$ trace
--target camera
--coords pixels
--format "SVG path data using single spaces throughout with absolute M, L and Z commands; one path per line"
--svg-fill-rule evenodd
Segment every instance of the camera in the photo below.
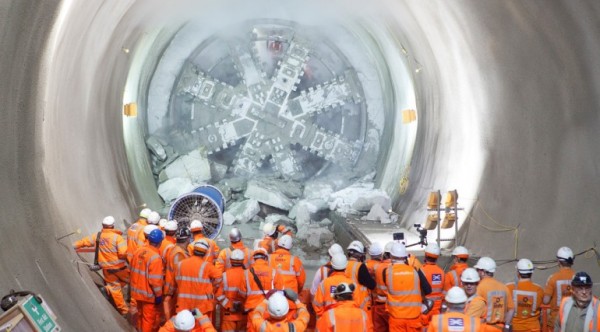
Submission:
M 396 241 L 403 241 L 404 239 L 404 233 L 402 232 L 395 232 L 397 233 L 393 233 L 393 240 Z

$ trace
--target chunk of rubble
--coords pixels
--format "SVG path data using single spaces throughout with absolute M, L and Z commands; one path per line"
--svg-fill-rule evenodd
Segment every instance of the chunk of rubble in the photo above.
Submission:
M 310 219 L 316 219 L 316 214 L 323 211 L 328 210 L 329 206 L 327 201 L 321 198 L 317 198 L 313 199 L 306 199 L 298 201 L 292 208 L 288 213 L 288 217 L 293 219 L 297 219 L 300 210 L 300 214 L 307 212 Z
M 193 191 L 196 187 L 189 178 L 174 178 L 166 181 L 160 184 L 157 191 L 162 198 L 165 202 L 170 202 L 182 195 Z
M 260 210 L 259 206 L 258 201 L 253 199 L 249 199 L 244 201 L 232 203 L 224 214 L 223 216 L 225 225 L 231 225 L 236 222 L 242 224 L 246 223 L 256 216 Z
M 238 177 L 231 177 L 233 178 L 228 178 L 221 181 L 223 185 L 225 185 L 229 187 L 233 193 L 239 193 L 243 192 L 246 188 L 247 183 L 247 179 L 246 178 Z
M 379 204 L 374 204 L 376 205 L 373 205 L 370 211 L 367 215 L 362 217 L 361 220 L 372 221 L 379 221 L 383 224 L 388 224 L 392 222 L 389 215 Z
M 282 191 L 275 187 L 262 181 L 256 180 L 250 180 L 247 185 L 247 187 L 244 196 L 247 198 L 256 200 L 261 203 L 267 205 L 275 207 L 282 210 L 289 211 L 293 205 L 293 201 L 283 194 Z
M 329 196 L 329 208 L 332 210 L 337 210 L 341 212 L 353 212 L 358 211 L 363 212 L 370 211 L 371 207 L 376 204 L 380 205 L 385 210 L 389 210 L 391 207 L 391 200 L 388 194 L 384 191 L 379 189 L 375 189 L 373 183 L 357 183 L 334 193 Z
M 208 159 L 198 150 L 194 150 L 188 154 L 178 158 L 163 169 L 159 175 L 159 184 L 170 179 L 179 178 L 189 178 L 193 184 L 198 184 L 204 183 L 211 179 L 211 168 Z
M 283 223 L 294 223 L 294 221 L 286 216 L 285 215 L 277 214 L 270 214 L 266 216 L 265 221 L 267 223 L 272 223 L 275 225 Z
M 305 184 L 304 191 L 304 196 L 303 194 L 304 199 L 322 199 L 325 197 L 329 197 L 334 191 L 333 185 L 328 183 L 320 182 L 310 182 Z
M 228 167 L 229 166 L 218 163 L 211 161 L 210 164 L 210 169 L 212 176 L 212 181 L 218 181 L 222 180 L 225 176 L 227 172 Z
M 334 240 L 334 234 L 326 228 L 321 227 L 317 227 L 313 224 L 312 226 L 305 229 L 299 230 L 297 236 L 300 239 L 306 240 L 306 245 L 303 249 L 313 251 L 318 250 L 326 244 Z

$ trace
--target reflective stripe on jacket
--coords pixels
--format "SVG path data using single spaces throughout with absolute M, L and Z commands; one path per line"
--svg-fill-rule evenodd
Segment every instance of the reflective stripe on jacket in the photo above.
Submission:
M 123 233 L 118 230 L 105 228 L 101 231 L 100 236 L 98 254 L 98 264 L 104 269 L 117 269 L 124 268 L 126 264 L 127 250 L 127 245 L 121 234 Z M 86 247 L 96 247 L 97 232 L 74 243 L 75 249 Z
M 238 249 L 242 251 L 244 255 L 243 265 L 245 269 L 248 269 L 250 265 L 250 261 L 251 253 L 249 249 L 245 247 L 241 241 L 240 242 L 232 243 L 231 247 L 221 250 L 215 264 L 215 266 L 219 272 L 224 273 L 227 269 L 231 268 L 231 255 L 233 250 Z
M 244 319 L 244 315 L 243 308 L 244 298 L 241 294 L 241 290 L 245 281 L 245 271 L 242 267 L 234 266 L 226 271 L 223 275 L 222 281 L 215 294 L 216 298 L 225 310 L 225 315 L 223 315 L 223 320 L 232 320 L 236 321 Z M 239 312 L 233 312 L 234 307 L 234 303 L 239 303 Z
M 600 326 L 600 321 L 599 323 L 600 316 L 598 312 L 600 310 L 599 299 L 593 296 L 592 300 L 587 309 L 584 324 L 584 332 L 597 331 Z M 560 306 L 559 311 L 559 320 L 560 332 L 565 332 L 570 311 L 574 305 L 574 301 L 572 297 L 568 297 L 563 299 Z
M 265 294 L 275 287 L 275 281 L 280 277 L 274 268 L 270 267 L 268 262 L 263 259 L 258 259 L 252 266 L 254 272 L 261 283 L 264 293 L 263 292 L 255 281 L 253 276 L 249 269 L 244 271 L 244 283 L 240 291 L 242 295 L 246 298 L 244 306 L 245 310 L 249 311 L 257 307 L 265 298 Z
M 474 332 L 478 332 L 481 328 L 481 324 L 480 320 L 474 317 L 468 316 L 462 313 L 456 312 L 448 312 L 438 315 L 434 315 L 431 320 L 431 322 L 427 330 L 429 332 L 451 332 L 455 331 Z
M 388 292 L 386 307 L 392 318 L 413 319 L 419 317 L 421 313 L 421 308 L 422 302 L 419 277 L 417 271 L 412 267 L 408 265 L 400 263 L 393 263 L 386 269 L 386 285 Z
M 220 249 L 215 240 L 213 240 L 204 236 L 203 232 L 196 232 L 192 241 L 188 246 L 187 249 L 189 256 L 193 256 L 193 243 L 202 239 L 206 240 L 209 245 L 209 250 L 203 258 L 213 264 L 215 264 L 220 251 Z
M 144 218 L 139 218 L 135 223 L 131 225 L 127 231 L 127 259 L 130 263 L 132 258 L 135 251 L 142 245 L 138 245 L 137 238 L 139 231 L 143 229 L 147 225 L 147 220 Z
M 288 250 L 279 247 L 270 257 L 269 262 L 271 267 L 275 268 L 281 277 L 276 283 L 275 285 L 277 289 L 281 289 L 290 288 L 299 294 L 302 289 L 306 278 L 306 276 L 304 268 L 300 259 L 290 254 Z
M 368 288 L 360 283 L 358 279 L 358 272 L 360 267 L 363 263 L 352 258 L 348 260 L 348 264 L 345 272 L 346 276 L 352 280 L 356 287 L 354 294 L 354 299 L 361 309 L 368 311 L 370 310 L 371 302 L 371 294 Z
M 169 251 L 168 256 L 165 261 L 165 280 L 164 293 L 167 295 L 174 295 L 175 291 L 176 279 L 175 281 L 176 273 L 176 269 L 179 262 L 188 257 L 186 251 L 177 245 Z
M 214 308 L 213 301 L 214 297 L 213 293 L 213 283 L 218 284 L 221 282 L 221 275 L 212 264 L 205 261 L 202 257 L 196 256 L 192 256 L 181 261 L 177 266 L 176 274 L 177 296 L 176 311 L 178 312 L 184 309 L 190 310 L 197 308 L 204 313 L 212 312 Z
M 332 305 L 336 302 L 333 297 L 336 287 L 341 283 L 353 283 L 353 280 L 347 277 L 344 272 L 340 271 L 334 271 L 331 275 L 321 282 L 319 286 L 312 302 L 313 307 L 316 314 L 319 318 L 326 311 L 328 307 Z M 354 294 L 356 294 L 358 288 L 355 288 Z
M 150 245 L 146 245 L 138 249 L 134 254 L 132 258 L 132 263 L 130 267 L 131 273 L 130 283 L 131 293 L 131 297 L 137 301 L 154 303 L 155 297 L 163 296 L 163 287 L 164 283 L 163 276 L 164 267 L 163 262 L 158 252 L 158 249 Z
M 331 331 L 342 332 L 369 332 L 373 331 L 372 322 L 365 311 L 358 308 L 353 301 L 344 301 L 339 303 L 327 311 L 317 320 L 316 327 L 316 331 L 321 332 L 327 332 Z

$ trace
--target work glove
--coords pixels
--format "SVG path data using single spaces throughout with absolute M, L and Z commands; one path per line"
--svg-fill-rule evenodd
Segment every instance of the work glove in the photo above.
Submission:
M 285 288 L 283 291 L 285 296 L 290 300 L 293 302 L 295 302 L 298 298 L 298 294 L 293 290 L 289 288 Z
M 163 300 L 163 297 L 161 296 L 156 296 L 155 298 L 155 302 L 153 303 L 157 304 L 161 304 Z
M 203 314 L 202 313 L 198 308 L 195 308 L 191 310 L 191 312 L 195 319 L 197 319 L 197 320 L 201 318 Z

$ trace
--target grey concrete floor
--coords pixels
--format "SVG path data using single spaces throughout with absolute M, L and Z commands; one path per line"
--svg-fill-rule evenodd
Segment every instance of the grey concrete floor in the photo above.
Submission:
M 526 257 L 536 260 L 552 259 L 557 248 L 567 244 L 577 253 L 593 246 L 598 239 L 598 216 L 600 155 L 598 151 L 600 76 L 600 3 L 596 1 L 405 1 L 380 1 L 389 8 L 389 20 L 402 23 L 397 32 L 423 67 L 417 79 L 417 102 L 420 113 L 419 128 L 407 191 L 397 200 L 395 209 L 403 215 L 402 222 L 409 226 L 430 190 L 445 187 L 455 170 L 481 164 L 482 168 L 475 194 L 462 200 L 474 202 L 458 240 L 479 255 L 490 255 L 498 259 Z M 94 231 L 105 214 L 130 220 L 141 201 L 133 187 L 122 142 L 121 102 L 129 58 L 122 48 L 135 42 L 135 37 L 144 32 L 140 17 L 156 17 L 147 12 L 156 1 L 111 1 L 5 0 L 0 2 L 0 210 L 2 214 L 0 237 L 0 290 L 25 289 L 41 293 L 58 316 L 64 331 L 102 330 L 113 331 L 128 328 L 96 291 L 90 279 L 71 262 L 75 255 L 69 248 L 72 237 L 58 242 L 55 238 L 81 228 L 84 234 Z M 595 255 L 577 258 L 575 268 L 588 270 L 596 281 L 600 281 L 600 271 Z M 459 161 L 452 156 L 475 140 L 479 146 Z M 508 263 L 498 272 L 501 278 L 510 279 L 515 270 Z M 534 279 L 542 284 L 549 270 L 534 274 Z M 469 119 L 454 126 L 453 118 Z M 65 16 L 59 15 L 60 4 L 64 4 Z M 518 228 L 518 241 L 512 228 Z

